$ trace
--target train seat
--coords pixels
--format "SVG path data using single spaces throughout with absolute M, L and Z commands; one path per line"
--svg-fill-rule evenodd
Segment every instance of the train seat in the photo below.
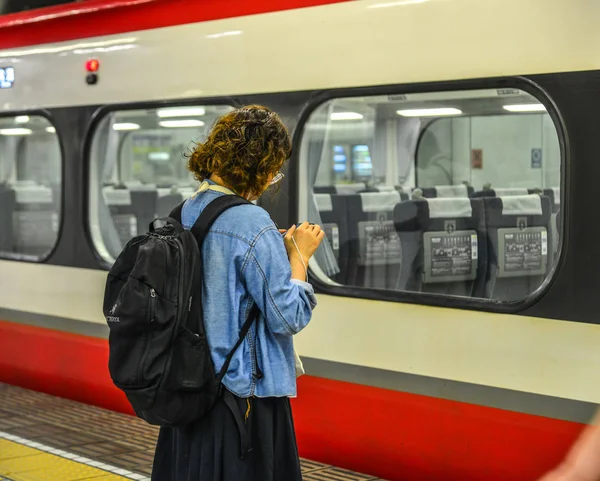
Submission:
M 137 230 L 136 235 L 147 232 L 149 225 L 156 218 L 158 194 L 157 189 L 149 186 L 145 186 L 141 188 L 134 187 L 130 189 L 131 195 L 131 203 L 134 215 L 136 216 L 137 222 Z
M 402 290 L 474 297 L 481 297 L 484 291 L 487 266 L 486 232 L 483 200 L 458 197 L 411 200 L 397 205 L 394 210 L 394 226 L 402 244 L 402 265 L 396 288 Z
M 347 284 L 364 287 L 388 289 L 394 289 L 399 274 L 402 255 L 400 240 L 394 228 L 393 221 L 393 211 L 395 206 L 401 202 L 400 192 L 395 191 L 366 193 L 347 196 L 349 251 L 348 273 Z
M 156 213 L 158 193 L 156 189 L 140 188 L 134 184 L 132 189 L 124 188 L 117 188 L 109 186 L 103 188 L 103 193 L 104 199 L 111 213 L 112 218 L 120 239 L 123 246 L 133 237 L 143 232 L 146 232 L 149 225 L 155 217 Z
M 0 251 L 7 252 L 12 252 L 13 246 L 13 215 L 15 211 L 15 202 L 16 198 L 15 191 L 7 183 L 0 183 L 0 224 L 2 227 L 0 230 Z
M 462 184 L 458 185 L 449 185 L 429 187 L 420 187 L 423 193 L 423 197 L 428 198 L 451 198 L 470 197 L 473 195 L 474 191 L 473 187 Z
M 58 234 L 59 224 L 58 200 L 54 198 L 53 191 L 50 187 L 39 185 L 22 184 L 11 186 L 14 193 L 14 206 L 12 224 L 12 251 L 30 255 L 41 256 L 48 253 L 54 245 Z
M 314 186 L 313 189 L 314 194 L 336 194 L 337 192 L 335 186 L 331 185 L 327 186 Z
M 522 187 L 511 187 L 509 188 L 501 188 L 487 189 L 480 191 L 474 193 L 473 196 L 478 198 L 481 197 L 500 197 L 515 196 L 530 195 L 529 189 Z
M 350 195 L 357 194 L 365 189 L 366 187 L 365 183 L 355 183 L 351 184 L 337 184 L 334 186 L 336 194 L 345 195 Z
M 560 188 L 552 188 L 550 189 L 544 189 L 543 193 L 550 199 L 552 212 L 551 215 L 551 224 L 552 242 L 553 252 L 556 254 L 557 253 L 561 235 L 559 221 L 561 197 L 560 196 Z
M 138 234 L 138 221 L 132 205 L 131 191 L 129 189 L 115 188 L 111 186 L 106 186 L 102 191 L 105 202 L 109 209 L 116 230 L 123 246 L 133 237 Z
M 315 194 L 315 199 L 322 222 L 322 226 L 325 232 L 327 241 L 329 242 L 336 259 L 340 272 L 332 278 L 333 280 L 341 284 L 347 284 L 347 279 L 349 254 L 348 235 L 348 227 L 347 196 L 326 194 Z
M 545 279 L 553 261 L 552 242 L 550 199 L 544 195 L 528 195 L 484 198 L 485 218 L 488 238 L 489 265 L 484 297 L 507 301 L 526 298 L 538 288 Z
M 176 205 L 180 204 L 184 200 L 184 196 L 176 186 L 174 186 L 167 188 L 158 188 L 157 191 L 156 217 L 167 217 Z

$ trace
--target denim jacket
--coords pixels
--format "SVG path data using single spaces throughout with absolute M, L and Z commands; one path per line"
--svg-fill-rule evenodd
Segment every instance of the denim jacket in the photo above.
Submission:
M 203 265 L 203 307 L 205 327 L 216 372 L 220 371 L 228 354 L 238 339 L 239 334 L 254 302 L 262 313 L 234 355 L 223 381 L 225 387 L 238 397 L 296 397 L 296 375 L 293 336 L 304 328 L 310 320 L 316 301 L 312 285 L 291 278 L 291 270 L 282 236 L 266 211 L 256 205 L 240 205 L 225 211 L 211 227 L 202 247 Z M 183 228 L 190 229 L 208 203 L 224 193 L 208 190 L 196 194 L 186 201 L 182 213 Z

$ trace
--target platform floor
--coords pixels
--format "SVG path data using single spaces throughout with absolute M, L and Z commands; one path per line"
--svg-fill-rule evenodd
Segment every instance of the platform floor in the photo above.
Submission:
M 148 480 L 151 473 L 154 447 L 158 430 L 138 418 L 0 383 L 0 481 L 77 481 L 90 480 L 97 481 Z M 342 469 L 302 459 L 303 480 L 308 481 L 374 481 L 378 478 L 350 472 Z

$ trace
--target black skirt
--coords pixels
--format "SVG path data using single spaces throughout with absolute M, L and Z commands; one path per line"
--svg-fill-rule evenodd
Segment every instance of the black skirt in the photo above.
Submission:
M 226 391 L 206 417 L 185 427 L 171 428 L 161 428 L 157 444 L 151 481 L 301 481 L 302 479 L 289 398 L 256 398 L 244 399 L 236 397 Z

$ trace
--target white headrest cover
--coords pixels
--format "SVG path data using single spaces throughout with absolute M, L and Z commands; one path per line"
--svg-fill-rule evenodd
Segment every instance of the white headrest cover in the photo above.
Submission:
M 426 199 L 428 203 L 430 218 L 470 218 L 472 215 L 472 208 L 470 199 L 465 197 L 461 197 L 457 198 L 440 198 Z
M 527 188 L 495 188 L 493 189 L 497 197 L 510 196 L 525 196 L 529 194 Z
M 541 197 L 536 194 L 530 195 L 501 197 L 502 203 L 502 211 L 503 215 L 542 215 L 542 210 Z
M 139 180 L 128 180 L 130 181 L 125 181 L 123 182 L 125 186 L 129 188 L 142 185 L 142 182 Z
M 375 212 L 392 211 L 396 204 L 400 203 L 400 193 L 396 191 L 389 192 L 371 192 L 358 194 L 361 196 L 362 208 L 363 212 Z
M 20 204 L 45 204 L 52 203 L 52 191 L 49 187 L 41 186 L 20 185 L 18 186 L 12 186 L 15 192 L 16 202 Z
M 358 183 L 354 184 L 335 184 L 336 194 L 346 195 L 350 195 L 358 193 L 360 191 L 365 189 L 365 184 Z
M 11 183 L 13 185 L 17 187 L 30 187 L 35 186 L 37 185 L 36 181 L 32 180 L 17 180 Z
M 196 192 L 197 188 L 187 187 L 183 187 L 179 188 L 179 193 L 181 194 L 183 199 L 186 199 L 190 197 Z
M 128 187 L 126 182 L 125 184 L 129 190 L 134 191 L 150 191 L 155 190 L 157 189 L 156 184 L 134 184 Z
M 468 190 L 466 185 L 462 184 L 460 185 L 453 185 L 439 186 L 435 186 L 438 198 L 449 198 L 468 197 Z
M 103 189 L 103 193 L 104 199 L 107 205 L 112 206 L 120 206 L 131 205 L 131 195 L 129 189 L 115 189 L 112 187 L 107 187 Z
M 556 187 L 552 189 L 554 194 L 554 202 L 556 205 L 560 205 L 561 204 L 560 189 L 561 188 Z
M 330 212 L 333 210 L 332 203 L 331 194 L 314 194 L 315 199 L 318 211 L 321 212 Z

